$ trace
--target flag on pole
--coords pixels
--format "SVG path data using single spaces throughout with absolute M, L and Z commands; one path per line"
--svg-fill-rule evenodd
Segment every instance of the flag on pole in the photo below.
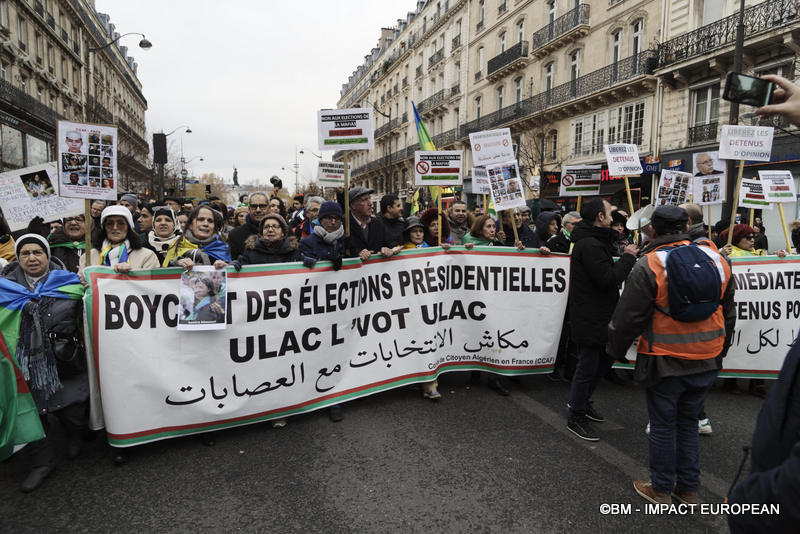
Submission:
M 413 99 L 412 101 L 412 105 L 416 127 L 417 129 L 419 146 L 421 151 L 436 151 L 437 149 L 432 141 L 430 136 L 418 112 Z M 437 205 L 437 200 L 441 193 L 441 188 L 438 186 L 430 186 L 430 191 L 434 205 Z

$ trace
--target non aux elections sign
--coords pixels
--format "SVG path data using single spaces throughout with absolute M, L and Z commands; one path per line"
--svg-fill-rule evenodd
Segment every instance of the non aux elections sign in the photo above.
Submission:
M 612 176 L 620 176 L 637 175 L 642 174 L 643 170 L 638 154 L 638 147 L 634 144 L 613 144 L 604 146 L 609 172 Z
M 180 269 L 138 271 L 122 276 L 103 266 L 86 269 L 90 287 L 85 298 L 90 345 L 108 438 L 113 445 L 123 446 L 262 421 L 305 412 L 412 383 L 430 381 L 446 371 L 481 370 L 508 375 L 550 372 L 555 362 L 568 289 L 569 256 L 544 256 L 505 247 L 476 247 L 470 252 L 455 254 L 435 249 L 413 249 L 386 260 L 347 259 L 337 272 L 324 261 L 311 270 L 298 263 L 245 266 L 239 273 L 230 268 L 227 290 L 226 331 L 177 331 Z M 96 417 L 99 406 L 96 388 L 92 401 Z
M 767 201 L 773 203 L 786 203 L 795 202 L 796 198 L 795 182 L 791 172 L 787 170 L 763 171 L 759 170 L 759 177 L 764 184 L 764 191 Z
M 414 185 L 421 186 L 453 186 L 462 184 L 462 151 L 415 151 L 414 164 Z
M 771 151 L 774 131 L 773 127 L 727 125 L 723 124 L 719 152 L 719 158 L 726 159 L 757 161 L 770 161 Z
M 767 201 L 764 189 L 766 183 L 758 180 L 750 179 L 742 179 L 739 194 L 739 207 L 753 208 L 758 209 L 772 209 L 772 205 Z
M 601 165 L 588 165 L 586 166 L 565 166 L 562 171 L 560 186 L 560 196 L 591 196 L 599 194 L 601 179 Z
M 469 134 L 473 160 L 473 164 L 477 166 L 482 166 L 510 161 L 516 159 L 513 143 L 509 128 L 483 131 Z
M 320 150 L 349 150 L 370 149 L 374 148 L 373 121 L 372 108 L 355 108 L 354 109 L 318 110 L 318 134 Z
M 344 183 L 344 162 L 332 162 L 320 161 L 318 165 L 318 172 L 317 179 L 320 184 L 325 185 L 339 185 Z

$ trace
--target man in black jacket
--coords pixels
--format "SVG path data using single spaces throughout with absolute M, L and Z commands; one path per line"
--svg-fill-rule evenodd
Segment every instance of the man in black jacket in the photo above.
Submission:
M 405 222 L 402 216 L 403 209 L 401 201 L 397 195 L 391 194 L 387 194 L 382 197 L 380 203 L 381 212 L 377 218 L 385 228 L 388 246 L 393 247 L 402 244 L 403 240 L 403 232 L 405 228 Z
M 261 192 L 250 194 L 248 213 L 245 224 L 235 227 L 228 235 L 228 244 L 230 248 L 231 258 L 236 259 L 244 252 L 246 239 L 251 235 L 258 235 L 259 231 L 259 224 L 268 212 L 269 206 L 267 195 Z
M 610 228 L 612 206 L 598 197 L 583 203 L 580 214 L 583 220 L 575 226 L 571 236 L 574 243 L 571 265 L 569 299 L 570 320 L 572 324 L 571 337 L 577 348 L 578 360 L 570 391 L 568 429 L 583 440 L 594 441 L 600 440 L 587 421 L 604 422 L 604 418 L 593 409 L 590 398 L 599 381 L 607 372 L 614 361 L 605 352 L 608 324 L 619 298 L 619 288 L 634 265 L 639 249 L 634 245 L 626 245 L 622 257 L 615 263 L 613 258 L 617 233 Z
M 384 226 L 379 220 L 372 216 L 373 208 L 370 196 L 374 190 L 358 186 L 350 189 L 349 193 L 350 221 L 350 234 L 348 250 L 350 254 L 359 256 L 363 260 L 368 259 L 370 255 L 379 253 L 386 257 L 392 256 L 393 252 L 390 247 L 395 246 L 390 243 Z

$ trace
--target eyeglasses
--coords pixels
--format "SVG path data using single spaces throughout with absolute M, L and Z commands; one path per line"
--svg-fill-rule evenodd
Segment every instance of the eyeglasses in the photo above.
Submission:
M 263 210 L 268 208 L 270 206 L 267 204 L 250 204 L 249 207 L 255 210 Z
M 85 219 L 83 215 L 80 216 L 64 218 L 64 223 L 66 223 L 74 221 L 81 223 L 85 222 Z
M 279 230 L 281 229 L 281 225 L 266 224 L 263 227 L 264 230 Z
M 126 227 L 127 225 L 126 221 L 122 221 L 108 220 L 104 222 L 104 226 L 107 227 Z
M 753 240 L 755 239 L 755 235 L 751 234 L 743 236 L 743 239 Z

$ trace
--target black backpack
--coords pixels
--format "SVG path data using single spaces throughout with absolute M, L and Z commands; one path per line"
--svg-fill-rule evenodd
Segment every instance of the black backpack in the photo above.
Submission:
M 669 315 L 675 320 L 683 322 L 693 322 L 707 319 L 720 307 L 721 293 L 721 279 L 720 272 L 714 260 L 695 243 L 687 245 L 678 245 L 668 250 L 665 261 L 665 266 L 668 288 Z M 660 311 L 667 313 L 664 309 Z

